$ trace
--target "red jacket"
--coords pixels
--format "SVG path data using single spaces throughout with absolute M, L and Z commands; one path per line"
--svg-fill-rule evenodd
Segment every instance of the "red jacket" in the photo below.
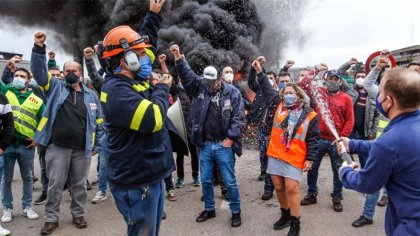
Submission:
M 338 95 L 330 95 L 325 88 L 321 87 L 319 89 L 321 96 L 328 106 L 328 109 L 330 113 L 336 129 L 340 137 L 342 136 L 347 137 L 351 134 L 354 124 L 354 113 L 352 101 L 351 97 L 343 92 L 339 91 Z M 314 97 L 310 88 L 310 79 L 306 77 L 300 83 L 301 86 L 305 91 L 308 95 L 315 106 L 315 110 L 321 118 L 319 121 L 319 126 L 321 134 L 321 138 L 332 140 L 336 139 L 330 131 L 324 120 L 325 120 Z

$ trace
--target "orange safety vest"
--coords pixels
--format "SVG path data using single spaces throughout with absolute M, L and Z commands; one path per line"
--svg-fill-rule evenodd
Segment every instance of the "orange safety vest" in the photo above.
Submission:
M 288 109 L 283 109 L 283 102 L 278 107 L 276 111 L 272 128 L 269 145 L 267 153 L 267 156 L 273 158 L 284 161 L 289 164 L 299 169 L 303 169 L 306 156 L 306 143 L 305 141 L 309 127 L 310 122 L 317 116 L 317 112 L 309 112 L 306 118 L 300 125 L 291 141 L 289 150 L 282 141 L 285 130 L 281 128 L 281 123 L 285 120 L 289 113 Z

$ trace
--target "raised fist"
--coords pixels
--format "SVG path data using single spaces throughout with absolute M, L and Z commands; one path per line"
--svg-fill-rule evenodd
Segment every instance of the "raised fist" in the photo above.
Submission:
M 380 57 L 387 57 L 391 54 L 390 53 L 387 49 L 383 49 L 380 54 Z
M 84 56 L 86 59 L 92 59 L 95 52 L 94 49 L 90 48 L 92 47 L 88 47 L 83 50 Z
M 159 57 L 159 62 L 161 63 L 165 63 L 166 62 L 166 58 L 167 58 L 165 54 L 160 54 Z
M 259 61 L 259 62 L 261 66 L 262 67 L 263 67 L 266 61 L 265 57 L 264 56 L 260 56 L 255 60 Z
M 263 71 L 262 70 L 261 60 L 258 60 L 258 58 L 251 63 L 253 64 L 251 64 L 254 69 L 255 69 L 258 74 Z
M 162 7 L 165 2 L 165 0 L 150 0 L 150 11 L 151 11 L 157 14 L 160 12 Z
M 15 56 L 8 60 L 7 64 L 6 66 L 12 71 L 10 72 L 15 72 L 16 68 L 16 67 L 15 63 L 19 63 L 22 59 L 20 56 L 16 55 Z
M 174 56 L 176 61 L 177 60 L 178 60 L 182 58 L 182 56 L 180 52 L 179 46 L 176 44 L 175 44 L 171 46 L 170 49 L 171 52 Z
M 292 60 L 287 60 L 285 66 L 286 68 L 290 68 L 296 63 Z
M 356 58 L 352 58 L 347 62 L 352 65 L 353 65 L 358 63 L 358 60 Z
M 42 47 L 46 40 L 46 35 L 45 33 L 40 31 L 40 32 L 35 33 L 34 38 L 34 43 Z
M 383 57 L 379 58 L 378 63 L 377 61 L 376 68 L 378 69 L 382 69 L 386 67 L 387 65 L 388 67 L 389 59 L 390 58 L 386 57 L 381 58 Z
M 328 70 L 328 67 L 326 63 L 322 63 L 315 65 L 315 69 L 318 71 L 323 71 Z
M 170 87 L 171 87 L 173 79 L 171 75 L 167 74 L 163 74 L 161 78 L 161 79 L 156 82 L 158 84 L 160 83 L 168 85 Z
M 56 55 L 54 51 L 49 51 L 48 55 L 49 57 L 49 59 L 55 59 L 55 57 Z

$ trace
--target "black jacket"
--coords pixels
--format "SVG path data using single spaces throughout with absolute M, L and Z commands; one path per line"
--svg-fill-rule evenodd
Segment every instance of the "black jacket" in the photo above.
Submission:
M 14 122 L 13 113 L 10 105 L 8 101 L 8 100 L 4 94 L 0 93 L 0 147 L 3 151 L 11 144 L 12 140 L 14 137 L 15 128 L 14 127 Z

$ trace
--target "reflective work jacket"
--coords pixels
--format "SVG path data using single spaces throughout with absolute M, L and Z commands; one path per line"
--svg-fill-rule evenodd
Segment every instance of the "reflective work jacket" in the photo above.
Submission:
M 378 128 L 376 134 L 376 139 L 380 137 L 378 136 L 381 136 L 384 130 L 387 126 L 389 123 L 389 119 L 388 119 L 381 114 L 379 115 L 379 119 Z
M 301 122 L 296 124 L 298 127 L 295 133 L 292 137 L 290 145 L 290 148 L 287 148 L 283 141 L 283 137 L 285 137 L 285 129 L 281 128 L 282 122 L 288 117 L 289 113 L 288 109 L 283 109 L 283 103 L 281 103 L 276 110 L 271 133 L 270 141 L 267 153 L 267 156 L 284 161 L 293 166 L 300 169 L 303 169 L 307 154 L 307 148 L 306 139 L 311 121 L 317 116 L 316 112 L 308 112 L 305 119 Z
M 34 138 L 36 129 L 38 125 L 39 121 L 37 115 L 43 104 L 43 100 L 37 96 L 33 93 L 29 96 L 27 98 L 21 105 L 16 95 L 11 91 L 9 91 L 5 94 L 8 99 L 13 111 L 14 121 L 15 130 L 20 133 L 30 138 Z

